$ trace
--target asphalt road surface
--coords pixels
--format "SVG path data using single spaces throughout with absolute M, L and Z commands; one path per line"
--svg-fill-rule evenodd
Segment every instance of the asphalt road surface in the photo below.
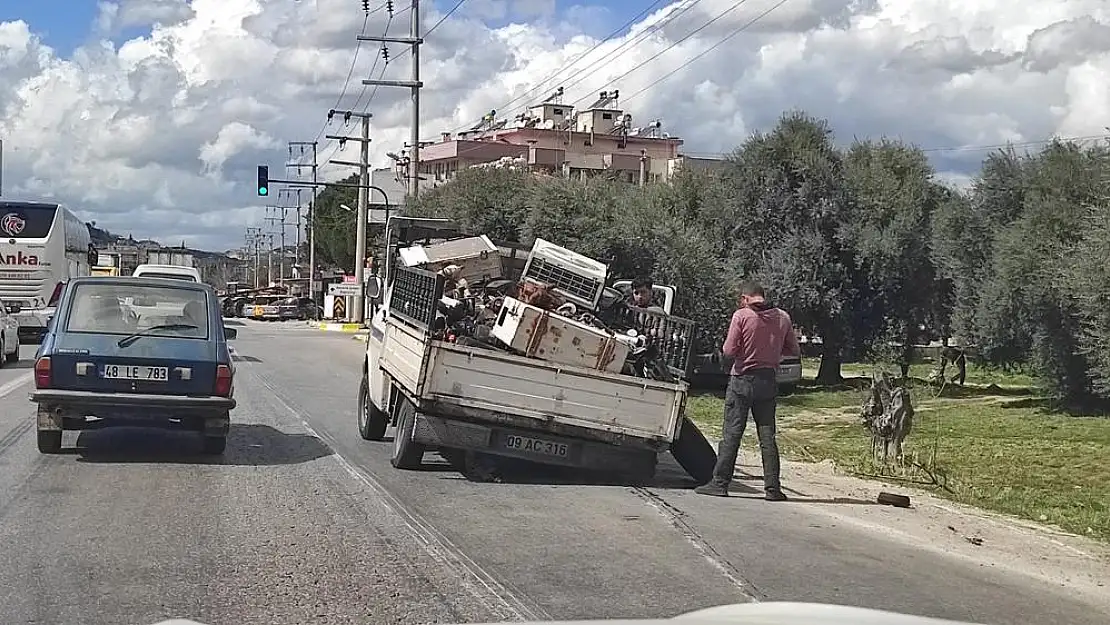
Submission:
M 840 603 L 994 624 L 1055 623 L 1106 625 L 1110 618 L 1043 584 L 906 546 L 852 528 L 831 526 L 801 505 L 768 503 L 756 498 L 697 498 L 674 463 L 664 466 L 656 483 L 645 488 L 591 484 L 584 476 L 527 474 L 505 483 L 472 483 L 442 464 L 416 472 L 397 471 L 388 464 L 390 443 L 365 443 L 356 433 L 354 407 L 362 345 L 345 335 L 320 332 L 297 325 L 249 323 L 239 328 L 236 408 L 226 457 L 217 461 L 199 456 L 199 440 L 192 434 L 136 430 L 65 433 L 66 454 L 42 457 L 34 448 L 29 347 L 20 363 L 0 369 L 0 623 L 132 625 L 185 616 L 213 625 L 252 624 L 415 623 L 582 618 L 663 617 L 708 606 L 756 599 Z

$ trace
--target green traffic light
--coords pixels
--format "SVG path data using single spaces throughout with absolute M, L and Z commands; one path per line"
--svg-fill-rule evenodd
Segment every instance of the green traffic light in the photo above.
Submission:
M 265 187 L 261 187 L 258 189 L 258 193 L 261 197 L 262 196 L 268 195 L 268 189 Z

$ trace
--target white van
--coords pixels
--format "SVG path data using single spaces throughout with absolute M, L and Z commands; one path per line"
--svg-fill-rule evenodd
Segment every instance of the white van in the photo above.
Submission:
M 185 280 L 199 283 L 202 282 L 200 274 L 196 268 L 192 267 L 174 265 L 142 264 L 135 269 L 132 275 L 134 277 L 142 277 Z

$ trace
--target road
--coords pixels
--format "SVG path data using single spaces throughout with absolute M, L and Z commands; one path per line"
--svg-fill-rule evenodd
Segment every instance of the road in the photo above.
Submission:
M 299 325 L 248 323 L 238 329 L 237 407 L 226 456 L 218 461 L 197 456 L 200 441 L 186 433 L 123 430 L 65 434 L 66 455 L 42 456 L 35 449 L 30 402 L 30 347 L 20 363 L 0 370 L 0 623 L 119 625 L 186 616 L 212 625 L 249 624 L 417 623 L 572 618 L 661 617 L 712 605 L 755 599 L 842 603 L 994 624 L 1037 622 L 1102 625 L 1110 619 L 1060 591 L 1014 575 L 947 558 L 827 521 L 804 504 L 775 504 L 756 499 L 695 497 L 675 464 L 664 465 L 658 482 L 646 488 L 598 485 L 564 476 L 536 476 L 511 483 L 472 483 L 442 464 L 417 472 L 395 471 L 389 464 L 389 443 L 366 443 L 356 434 L 353 409 L 362 344 L 345 335 L 319 332 Z

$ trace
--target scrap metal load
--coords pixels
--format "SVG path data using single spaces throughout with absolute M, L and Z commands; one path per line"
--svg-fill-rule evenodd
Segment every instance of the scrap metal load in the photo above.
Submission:
M 515 271 L 497 246 L 486 235 L 400 249 L 401 266 L 396 272 L 390 310 L 430 310 L 427 299 L 438 297 L 433 318 L 418 320 L 429 323 L 436 339 L 467 346 L 501 350 L 549 362 L 666 381 L 686 378 L 690 368 L 694 324 L 691 320 L 629 306 L 627 294 L 606 286 L 610 268 L 605 264 L 542 239 L 536 239 L 522 272 Z

